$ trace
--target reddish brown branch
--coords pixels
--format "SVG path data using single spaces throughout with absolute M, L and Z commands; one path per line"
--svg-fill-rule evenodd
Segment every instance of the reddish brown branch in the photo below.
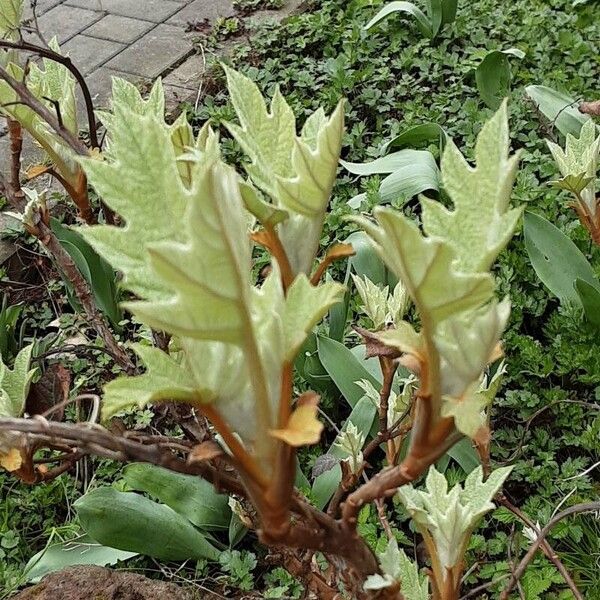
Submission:
M 540 547 L 545 556 L 550 560 L 561 574 L 577 600 L 585 600 L 564 565 L 556 553 L 547 540 L 543 539 L 540 545 Z M 527 515 L 514 505 L 502 494 L 496 498 L 497 502 L 504 506 L 509 510 L 530 528 L 534 531 L 538 531 L 536 525 L 531 521 Z
M 76 80 L 81 90 L 85 104 L 88 122 L 90 141 L 92 148 L 100 148 L 97 135 L 97 126 L 94 113 L 94 106 L 90 91 L 81 72 L 77 69 L 71 60 L 68 56 L 64 56 L 48 48 L 43 47 L 27 42 L 12 42 L 4 40 L 0 40 L 0 48 L 10 48 L 34 53 L 58 63 L 67 68 L 72 74 Z
M 389 398 L 391 393 L 393 380 L 397 368 L 397 364 L 394 360 L 381 356 L 379 360 L 383 377 L 383 381 L 380 393 L 379 418 L 379 431 L 384 437 L 388 430 L 388 414 Z M 386 454 L 388 465 L 394 464 L 395 455 L 394 444 L 388 437 L 387 443 Z
M 358 513 L 364 505 L 377 499 L 388 497 L 394 494 L 397 488 L 413 481 L 420 475 L 432 464 L 444 455 L 446 451 L 463 437 L 457 432 L 453 432 L 438 446 L 430 449 L 428 453 L 421 455 L 411 453 L 397 466 L 383 470 L 362 486 L 348 497 L 342 508 L 342 518 L 348 530 L 354 531 L 356 526 Z
M 41 417 L 28 419 L 0 418 L 0 431 L 25 434 L 24 444 L 67 444 L 76 448 L 83 453 L 96 455 L 123 462 L 143 462 L 163 467 L 179 473 L 201 476 L 213 484 L 217 490 L 222 490 L 247 498 L 249 493 L 238 479 L 210 461 L 190 463 L 162 445 L 136 441 L 112 433 L 98 425 L 51 422 Z M 357 578 L 357 591 L 362 590 L 362 582 L 366 576 L 379 570 L 377 560 L 367 544 L 359 537 L 356 543 L 349 543 L 346 532 L 342 524 L 319 511 L 295 494 L 292 498 L 292 508 L 298 517 L 293 519 L 289 530 L 278 535 L 278 532 L 258 531 L 263 543 L 319 551 L 336 556 L 344 560 Z M 361 593 L 357 592 L 356 598 L 361 598 Z
M 544 528 L 539 531 L 537 539 L 532 544 L 529 550 L 519 564 L 512 575 L 506 587 L 500 596 L 500 600 L 508 600 L 511 591 L 522 576 L 541 545 L 554 526 L 564 519 L 570 516 L 586 512 L 591 512 L 600 510 L 600 501 L 595 502 L 585 503 L 575 505 L 557 514 Z
M 21 168 L 21 156 L 23 143 L 22 128 L 19 122 L 7 116 L 7 124 L 10 141 L 11 155 L 10 183 L 13 190 L 14 197 L 20 200 L 18 209 L 22 210 L 25 205 L 24 195 L 21 188 L 20 176 Z

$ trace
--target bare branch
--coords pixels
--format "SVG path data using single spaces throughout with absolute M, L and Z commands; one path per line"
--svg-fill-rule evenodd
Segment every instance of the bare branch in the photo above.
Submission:
M 95 119 L 93 102 L 89 88 L 82 74 L 75 66 L 68 56 L 64 56 L 50 49 L 26 42 L 12 42 L 4 40 L 0 40 L 0 48 L 9 48 L 31 52 L 59 63 L 66 67 L 72 74 L 76 80 L 81 90 L 85 102 L 89 131 L 91 148 L 100 148 L 97 135 L 97 124 Z
M 600 501 L 595 502 L 585 503 L 575 505 L 558 514 L 540 531 L 536 540 L 531 546 L 528 552 L 518 565 L 501 595 L 499 600 L 508 600 L 511 591 L 522 576 L 531 561 L 547 536 L 554 526 L 567 517 L 577 514 L 596 511 L 600 510 Z

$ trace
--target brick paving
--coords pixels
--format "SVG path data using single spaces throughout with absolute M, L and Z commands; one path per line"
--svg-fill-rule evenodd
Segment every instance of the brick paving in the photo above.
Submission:
M 97 105 L 103 106 L 110 92 L 110 78 L 115 75 L 139 83 L 146 83 L 163 75 L 168 94 L 180 99 L 191 96 L 202 75 L 201 63 L 195 59 L 190 63 L 197 71 L 191 72 L 191 66 L 187 66 L 188 78 L 168 75 L 194 54 L 192 42 L 185 32 L 187 23 L 234 15 L 232 0 L 38 0 L 36 13 L 38 26 L 46 40 L 56 36 L 64 52 L 68 54 L 86 77 Z M 33 14 L 29 8 L 27 18 Z

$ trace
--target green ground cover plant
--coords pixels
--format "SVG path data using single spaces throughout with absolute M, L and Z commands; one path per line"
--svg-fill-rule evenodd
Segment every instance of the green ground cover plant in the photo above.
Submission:
M 266 232 L 279 231 L 287 263 L 271 237 L 255 236 L 270 251 L 254 250 L 253 272 L 275 306 L 278 275 L 289 294 L 295 284 L 302 304 L 320 305 L 326 320 L 311 333 L 316 318 L 308 316 L 302 339 L 293 339 L 294 388 L 303 400 L 272 437 L 267 419 L 249 431 L 238 429 L 243 443 L 255 449 L 261 471 L 268 473 L 273 449 L 298 447 L 296 486 L 318 508 L 328 507 L 328 518 L 341 515 L 365 542 L 364 558 L 376 554 L 380 572 L 370 574 L 362 588 L 375 598 L 397 593 L 399 586 L 405 598 L 507 597 L 502 595 L 517 563 L 533 544 L 539 531 L 564 509 L 598 500 L 600 353 L 594 307 L 566 301 L 540 274 L 552 294 L 540 283 L 520 231 L 520 206 L 531 214 L 526 217 L 526 226 L 543 216 L 582 255 L 591 281 L 598 280 L 598 246 L 590 244 L 590 232 L 557 200 L 557 169 L 545 144 L 545 138 L 565 148 L 564 132 L 524 91 L 532 86 L 547 86 L 578 100 L 596 95 L 599 26 L 592 3 L 517 2 L 501 7 L 485 0 L 461 7 L 432 40 L 394 15 L 367 31 L 364 25 L 382 5 L 361 0 L 314 2 L 283 25 L 262 27 L 249 46 L 236 47 L 231 64 L 252 78 L 266 98 L 273 98 L 281 145 L 272 145 L 273 130 L 259 94 L 238 72 L 228 71 L 229 93 L 218 66 L 212 88 L 192 114 L 194 135 L 183 120 L 156 128 L 153 134 L 165 142 L 168 131 L 179 154 L 177 171 L 185 189 L 209 177 L 196 164 L 216 151 L 216 137 L 205 124 L 221 131 L 221 154 L 230 164 L 244 165 L 255 186 L 241 184 L 241 199 Z M 198 560 L 197 574 L 209 573 L 216 552 L 237 545 L 255 518 L 247 503 L 234 503 L 219 511 L 223 521 L 207 524 L 181 497 L 166 497 L 155 487 L 158 473 L 145 476 L 143 485 L 132 464 L 122 475 L 111 461 L 96 463 L 96 489 L 85 494 L 65 483 L 65 476 L 30 491 L 1 474 L 5 510 L 2 573 L 7 590 L 22 582 L 25 562 L 52 537 L 69 540 L 83 528 L 105 547 L 115 545 L 114 532 L 102 533 L 102 494 L 147 494 L 148 516 L 169 509 L 173 530 L 186 539 L 188 557 Z M 106 386 L 104 416 L 119 414 L 121 421 L 142 433 L 166 418 L 158 405 L 146 405 L 164 398 L 211 404 L 213 391 L 208 385 L 199 400 L 181 373 L 150 345 L 154 330 L 167 330 L 179 337 L 174 356 L 194 355 L 200 344 L 238 342 L 235 319 L 221 333 L 198 321 L 189 326 L 190 305 L 184 295 L 170 318 L 160 277 L 169 282 L 167 290 L 191 278 L 169 273 L 164 247 L 149 267 L 138 243 L 132 253 L 104 223 L 96 229 L 76 229 L 114 267 L 125 274 L 124 287 L 148 302 L 127 305 L 136 317 L 125 317 L 116 336 L 137 342 L 136 351 L 151 370 L 135 379 L 120 379 Z M 353 504 L 366 454 L 374 471 L 386 464 L 410 466 L 415 437 L 407 448 L 407 435 L 423 415 L 415 411 L 417 380 L 431 381 L 439 418 L 449 419 L 467 439 L 428 460 L 435 463 L 425 481 L 403 487 L 391 503 Z M 102 117 L 112 138 L 109 163 L 92 158 L 80 162 L 96 191 L 139 235 L 159 235 L 160 224 L 149 224 L 111 187 L 136 151 L 120 133 L 119 121 L 155 123 L 153 114 L 162 120 L 161 92 L 157 85 L 148 103 L 127 87 L 116 87 L 113 112 Z M 25 307 L 21 316 L 4 304 L 6 326 L 1 332 L 11 365 L 18 351 L 36 338 L 34 382 L 45 375 L 46 365 L 39 357 L 59 346 L 90 316 L 76 298 L 61 317 L 59 338 L 41 344 L 52 314 L 42 301 L 37 310 Z M 596 597 L 600 553 L 596 514 L 589 513 L 561 521 L 546 537 L 566 566 L 585 599 Z M 259 580 L 261 559 L 268 558 L 250 535 L 241 541 L 243 548 L 225 551 L 218 578 L 229 591 L 264 588 L 263 597 L 298 597 L 298 581 L 277 569 Z M 300 155 L 309 161 L 327 127 L 334 128 L 345 110 L 345 133 L 336 143 L 347 170 L 340 170 L 326 212 L 318 190 L 332 185 L 335 164 L 323 167 L 313 188 L 307 178 L 299 192 Z M 546 547 L 534 556 L 517 593 L 526 598 L 565 599 L 574 597 Z M 102 371 L 99 355 L 116 371 L 130 367 L 98 351 L 101 341 L 73 368 L 74 390 L 97 392 L 113 376 Z M 418 282 L 408 266 L 449 251 L 454 258 L 439 267 L 446 285 L 441 304 L 437 288 Z M 483 59 L 506 48 L 517 48 L 520 60 L 511 59 L 509 75 L 497 83 L 477 76 Z M 330 248 L 317 282 L 329 266 L 318 300 L 308 301 L 301 273 L 311 275 L 314 257 Z M 43 199 L 33 197 L 28 214 L 31 245 L 46 219 Z M 151 544 L 120 542 L 120 551 L 157 556 L 161 561 L 182 560 L 181 553 L 159 555 Z M 241 448 L 233 451 L 242 466 L 242 480 L 250 490 L 260 478 Z M 109 298 L 106 316 L 116 322 L 114 273 L 101 264 Z M 304 126 L 295 150 L 281 151 L 292 137 L 285 136 L 294 113 Z M 457 147 L 486 174 L 497 168 L 495 187 L 466 169 Z M 170 250 L 203 263 L 199 251 L 176 237 Z M 460 304 L 447 295 L 470 279 L 471 305 Z M 426 376 L 424 356 L 441 353 L 439 376 Z M 491 268 L 500 301 L 480 306 L 491 297 L 487 272 Z M 417 182 L 400 168 L 424 160 Z M 316 405 L 308 390 L 317 391 L 325 431 L 315 422 Z M 20 414 L 26 388 L 7 395 Z M 479 357 L 467 366 L 460 357 L 471 335 L 470 355 Z M 67 513 L 70 502 L 80 496 L 78 521 Z M 519 153 L 520 168 L 510 159 L 505 121 L 510 123 L 510 154 Z M 419 230 L 444 241 L 435 251 Z M 456 502 L 459 522 L 448 521 L 447 507 Z M 466 490 L 490 488 L 473 502 Z M 76 263 L 88 284 L 96 278 L 84 276 L 89 260 Z M 374 476 L 367 491 L 386 478 L 386 471 Z M 494 99 L 510 94 L 510 111 Z M 69 292 L 56 277 L 56 297 Z M 254 501 L 264 526 L 265 515 L 274 516 Z M 180 436 L 182 425 L 176 419 L 169 432 Z M 384 440 L 377 434 L 391 429 L 397 436 Z M 279 269 L 263 271 L 274 256 Z M 364 362 L 365 339 L 373 358 Z M 21 502 L 36 514 L 15 510 Z M 318 580 L 328 580 L 324 561 Z M 21 336 L 15 337 L 15 319 L 20 320 Z M 111 555 L 107 563 L 133 556 Z M 294 573 L 294 561 L 279 563 Z M 495 345 L 501 336 L 505 359 Z M 135 395 L 139 410 L 128 410 Z M 570 279 L 569 297 L 578 297 Z M 451 265 L 461 264 L 458 279 Z M 269 525 L 276 532 L 280 515 Z M 215 413 L 205 413 L 215 426 Z

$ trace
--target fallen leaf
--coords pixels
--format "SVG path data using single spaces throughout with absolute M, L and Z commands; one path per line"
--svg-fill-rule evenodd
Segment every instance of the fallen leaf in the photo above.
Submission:
M 187 459 L 188 464 L 194 464 L 207 461 L 223 455 L 223 450 L 216 442 L 210 441 L 206 441 L 193 447 Z
M 281 440 L 294 447 L 298 447 L 318 443 L 323 429 L 323 424 L 317 419 L 318 405 L 320 398 L 315 392 L 308 392 L 301 395 L 298 399 L 296 408 L 291 415 L 285 429 L 271 430 L 270 434 L 274 437 Z
M 11 448 L 8 453 L 0 455 L 0 465 L 5 469 L 10 472 L 18 471 L 21 467 L 23 462 L 20 450 L 16 448 Z

